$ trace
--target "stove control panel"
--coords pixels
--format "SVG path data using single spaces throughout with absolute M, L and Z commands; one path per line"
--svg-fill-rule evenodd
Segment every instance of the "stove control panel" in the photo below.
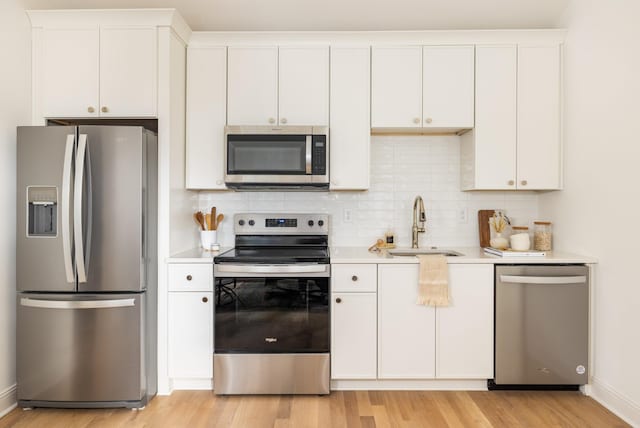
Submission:
M 302 235 L 306 234 L 321 235 L 328 235 L 329 214 L 290 214 L 262 213 L 242 213 L 234 215 L 234 231 L 236 235 L 258 235 L 262 234 L 281 235 Z

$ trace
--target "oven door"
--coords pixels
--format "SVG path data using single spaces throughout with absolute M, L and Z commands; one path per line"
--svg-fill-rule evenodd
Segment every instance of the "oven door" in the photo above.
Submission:
M 330 279 L 328 275 L 309 272 L 296 274 L 290 273 L 271 273 L 259 274 L 254 271 L 245 275 L 215 276 L 215 353 L 256 353 L 260 354 L 279 353 L 329 353 L 329 307 Z M 291 269 L 282 266 L 284 272 Z

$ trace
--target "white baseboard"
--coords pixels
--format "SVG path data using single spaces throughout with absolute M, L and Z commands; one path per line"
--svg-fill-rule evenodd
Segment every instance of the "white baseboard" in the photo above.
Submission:
M 0 392 L 0 419 L 17 407 L 16 388 L 15 384 L 1 391 Z
M 611 386 L 594 377 L 590 388 L 589 395 L 601 404 L 626 422 L 633 426 L 640 427 L 640 405 L 631 400 L 618 392 Z
M 487 390 L 487 380 L 331 380 L 331 390 L 477 390 Z
M 178 390 L 213 390 L 213 380 L 209 378 L 210 379 L 189 379 L 174 378 L 172 381 L 173 391 Z

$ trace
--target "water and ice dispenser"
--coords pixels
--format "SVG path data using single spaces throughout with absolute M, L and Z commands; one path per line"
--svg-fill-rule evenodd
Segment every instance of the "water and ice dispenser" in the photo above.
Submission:
M 28 207 L 27 214 L 28 218 L 27 225 L 27 236 L 32 237 L 53 237 L 57 236 L 57 225 L 58 201 L 57 188 L 52 186 L 29 186 L 27 189 L 27 201 Z

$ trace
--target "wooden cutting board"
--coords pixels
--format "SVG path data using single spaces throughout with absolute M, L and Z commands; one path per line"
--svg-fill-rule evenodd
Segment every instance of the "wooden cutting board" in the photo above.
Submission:
M 479 210 L 478 213 L 479 237 L 480 247 L 489 247 L 491 235 L 490 230 L 489 219 L 494 215 L 495 209 L 489 210 Z

